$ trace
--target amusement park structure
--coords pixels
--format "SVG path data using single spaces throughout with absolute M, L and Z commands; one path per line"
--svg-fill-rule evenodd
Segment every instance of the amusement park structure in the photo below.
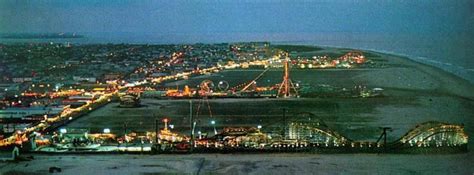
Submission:
M 257 79 L 258 80 L 270 69 L 268 68 L 267 68 L 254 79 L 248 83 L 245 87 L 240 90 L 240 92 L 243 92 L 249 90 L 250 87 L 252 86 L 256 86 Z
M 69 131 L 61 135 L 55 140 L 48 141 L 29 151 L 40 152 L 76 152 L 80 151 L 95 152 L 101 152 L 100 145 L 105 145 L 109 152 L 136 152 L 177 153 L 181 152 L 198 153 L 229 152 L 303 152 L 326 153 L 458 153 L 467 151 L 468 137 L 462 125 L 458 125 L 438 122 L 428 122 L 420 124 L 399 139 L 390 142 L 368 141 L 358 141 L 352 140 L 327 127 L 326 125 L 312 122 L 295 121 L 288 123 L 288 138 L 280 137 L 270 132 L 263 132 L 260 127 L 225 127 L 218 133 L 212 136 L 198 137 L 179 134 L 172 131 L 169 127 L 169 119 L 163 119 L 164 127 L 161 131 L 157 130 L 143 135 L 131 134 L 126 135 L 125 142 L 129 143 L 137 140 L 141 142 L 138 147 L 122 142 L 117 147 L 110 147 L 111 143 L 116 135 L 104 134 L 81 134 L 71 135 Z M 80 150 L 77 145 L 69 143 L 72 140 L 78 140 L 74 137 L 80 137 L 81 143 Z M 37 138 L 36 142 L 45 140 Z M 386 128 L 383 135 L 386 136 Z
M 209 116 L 212 117 L 212 113 L 210 105 L 208 98 L 208 96 L 212 93 L 214 85 L 212 81 L 208 80 L 205 80 L 201 82 L 200 87 L 201 88 L 200 93 L 199 93 L 202 98 L 200 98 L 197 108 L 196 115 L 197 118 L 200 113 L 200 109 L 204 104 L 204 102 L 207 106 L 208 112 L 209 112 Z
M 283 80 L 279 87 L 278 92 L 278 97 L 288 98 L 291 97 L 298 97 L 298 92 L 293 83 L 290 77 L 290 69 L 288 60 L 286 59 L 284 62 L 284 71 Z M 293 89 L 293 93 L 292 91 Z
M 399 139 L 392 142 L 355 141 L 347 138 L 323 125 L 317 125 L 313 123 L 297 122 L 290 122 L 288 128 L 289 138 L 276 138 L 255 128 L 224 128 L 222 132 L 212 138 L 197 140 L 194 146 L 196 152 L 221 151 L 247 151 L 270 152 L 298 152 L 302 151 L 306 152 L 347 153 L 359 152 L 374 153 L 438 153 L 443 152 L 450 153 L 467 151 L 468 137 L 462 125 L 457 125 L 438 122 L 428 122 L 420 124 Z M 386 132 L 387 128 L 383 128 L 382 135 L 386 136 Z
M 205 97 L 216 98 L 277 98 L 275 97 L 284 98 L 289 98 L 300 97 L 300 87 L 292 81 L 290 72 L 293 65 L 296 65 L 302 68 L 306 67 L 311 68 L 351 68 L 356 65 L 364 64 L 367 60 L 361 51 L 351 51 L 341 56 L 333 59 L 328 56 L 324 56 L 313 58 L 313 60 L 303 59 L 299 59 L 291 60 L 287 52 L 280 53 L 276 59 L 262 64 L 266 64 L 263 71 L 251 80 L 237 85 L 233 85 L 233 87 L 229 88 L 229 83 L 222 79 L 214 88 L 214 83 L 210 80 L 204 80 L 197 89 L 190 89 L 187 85 L 183 91 L 177 89 L 169 89 L 163 97 L 180 98 L 201 98 Z M 257 82 L 264 77 L 264 75 L 273 67 L 283 67 L 283 74 L 281 83 L 268 86 L 257 86 Z M 360 93 L 355 96 L 362 96 L 366 94 L 360 94 Z

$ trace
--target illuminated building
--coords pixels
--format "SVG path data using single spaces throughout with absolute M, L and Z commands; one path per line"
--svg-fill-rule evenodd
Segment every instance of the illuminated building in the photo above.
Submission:
M 120 97 L 120 106 L 123 107 L 139 107 L 140 105 L 140 97 L 137 95 L 131 94 L 127 94 Z

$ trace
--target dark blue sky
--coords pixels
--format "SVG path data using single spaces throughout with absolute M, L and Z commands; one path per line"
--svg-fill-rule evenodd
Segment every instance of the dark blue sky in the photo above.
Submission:
M 435 33 L 443 35 L 450 34 L 470 36 L 474 25 L 474 3 L 470 0 L 461 0 L 456 2 L 431 0 L 421 1 L 412 0 L 402 1 L 375 0 L 371 1 L 366 0 L 356 1 L 341 0 L 293 1 L 264 0 L 259 2 L 234 0 L 230 1 L 154 1 L 142 0 L 120 1 L 106 1 L 72 0 L 51 1 L 1 0 L 0 5 L 0 32 L 100 32 L 115 33 L 120 32 L 166 34 L 198 34 L 265 33 L 277 33 L 281 34 L 296 33 L 344 32 L 381 33 L 431 34 Z
M 474 0 L 307 0 L 197 0 L 193 1 L 175 0 L 122 0 L 0 0 L 0 33 L 26 33 L 75 32 L 86 36 L 86 38 L 73 41 L 80 43 L 191 43 L 202 42 L 206 43 L 248 41 L 263 41 L 312 44 L 371 49 L 399 53 L 417 57 L 429 58 L 428 62 L 462 76 L 474 83 L 474 48 Z

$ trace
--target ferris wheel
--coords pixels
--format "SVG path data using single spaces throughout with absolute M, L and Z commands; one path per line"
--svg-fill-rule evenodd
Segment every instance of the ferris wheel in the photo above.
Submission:
M 228 90 L 229 86 L 229 83 L 226 81 L 223 80 L 218 83 L 218 88 L 220 91 L 224 91 Z
M 210 80 L 204 80 L 200 83 L 199 88 L 200 88 L 202 93 L 204 94 L 208 94 L 212 92 L 214 88 L 214 83 Z

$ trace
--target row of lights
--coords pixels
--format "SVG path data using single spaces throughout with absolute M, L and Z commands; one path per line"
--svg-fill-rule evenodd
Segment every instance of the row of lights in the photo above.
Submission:
M 62 128 L 59 130 L 61 134 L 66 134 L 67 133 L 67 129 L 66 128 Z M 104 134 L 108 134 L 112 131 L 108 128 L 104 128 L 103 131 Z

